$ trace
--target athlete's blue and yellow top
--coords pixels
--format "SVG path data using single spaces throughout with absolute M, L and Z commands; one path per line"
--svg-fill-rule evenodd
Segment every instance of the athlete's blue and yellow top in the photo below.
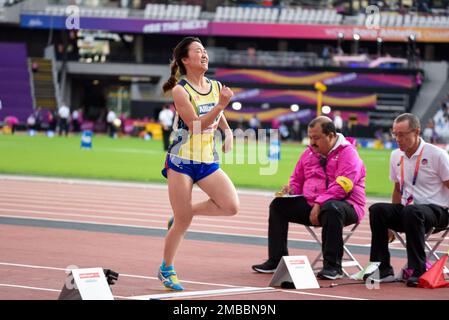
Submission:
M 198 162 L 207 163 L 218 162 L 218 155 L 215 149 L 214 135 L 218 125 L 222 112 L 209 127 L 201 131 L 199 125 L 190 129 L 177 113 L 176 114 L 173 129 L 175 133 L 173 141 L 168 150 L 168 154 L 184 159 Z M 218 81 L 206 78 L 206 81 L 211 84 L 209 93 L 204 94 L 200 93 L 193 88 L 186 79 L 181 79 L 178 83 L 186 90 L 190 97 L 190 101 L 194 108 L 197 115 L 201 117 L 207 113 L 218 104 L 219 96 L 221 85 Z

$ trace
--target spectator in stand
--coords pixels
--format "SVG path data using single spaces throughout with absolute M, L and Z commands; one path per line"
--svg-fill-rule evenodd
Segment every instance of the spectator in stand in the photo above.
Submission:
M 288 128 L 286 124 L 283 122 L 282 122 L 279 128 L 279 132 L 280 134 L 281 140 L 285 141 L 286 140 L 290 137 L 290 133 Z
M 110 110 L 107 115 L 106 119 L 107 125 L 107 131 L 110 137 L 113 138 L 115 137 L 115 133 L 116 129 L 114 123 L 114 122 L 117 118 L 116 113 L 112 110 Z
M 14 134 L 16 130 L 17 125 L 19 122 L 18 118 L 14 116 L 9 116 L 5 117 L 4 121 L 6 124 L 11 130 L 11 134 Z
M 329 64 L 330 55 L 330 51 L 329 46 L 328 47 L 327 45 L 323 47 L 322 53 L 323 65 L 326 66 Z
M 72 122 L 73 132 L 77 133 L 80 132 L 81 119 L 81 115 L 80 110 L 75 109 L 72 113 L 71 118 Z
M 295 119 L 293 122 L 292 126 L 293 138 L 296 141 L 302 141 L 301 124 L 300 120 L 299 119 Z
M 276 118 L 273 118 L 271 122 L 271 129 L 279 129 L 280 125 L 281 125 L 280 121 Z
M 416 75 L 416 86 L 418 90 L 419 91 L 422 85 L 424 78 L 424 77 L 421 71 L 419 71 Z
M 49 131 L 51 131 L 54 133 L 56 130 L 56 128 L 58 120 L 58 116 L 56 111 L 54 110 L 49 110 L 47 114 L 47 117 L 49 125 Z
M 237 128 L 243 130 L 245 130 L 245 120 L 243 116 L 240 116 L 237 122 Z
M 165 151 L 167 151 L 170 143 L 170 135 L 172 131 L 173 122 L 175 114 L 174 113 L 170 108 L 169 104 L 165 104 L 159 114 L 158 117 L 159 122 L 162 128 L 163 140 L 163 146 Z
M 431 120 L 429 120 L 423 132 L 423 138 L 426 142 L 431 143 L 436 143 L 437 137 L 437 135 L 435 131 L 435 127 L 433 121 Z
M 32 65 L 32 72 L 35 73 L 39 71 L 39 64 L 37 62 L 33 62 Z
M 34 112 L 30 114 L 27 119 L 27 128 L 29 132 L 35 131 L 37 130 L 36 125 L 36 118 Z
M 338 133 L 342 133 L 343 129 L 343 120 L 341 116 L 341 112 L 339 111 L 335 111 L 334 115 L 334 119 L 333 120 L 335 128 L 337 132 Z
M 35 130 L 37 131 L 41 129 L 41 126 L 43 122 L 42 113 L 42 108 L 40 107 L 38 107 L 35 112 L 34 114 L 35 122 Z
M 249 126 L 253 131 L 254 129 L 255 136 L 257 141 L 258 135 L 258 131 L 261 127 L 261 123 L 259 119 L 255 113 L 252 118 L 249 121 Z
M 257 56 L 256 49 L 254 47 L 250 47 L 247 49 L 248 61 L 248 65 L 256 65 L 257 60 Z
M 68 136 L 69 126 L 70 110 L 68 106 L 67 106 L 65 102 L 63 102 L 61 106 L 58 110 L 59 122 L 59 136 L 61 136 L 63 131 L 66 137 Z

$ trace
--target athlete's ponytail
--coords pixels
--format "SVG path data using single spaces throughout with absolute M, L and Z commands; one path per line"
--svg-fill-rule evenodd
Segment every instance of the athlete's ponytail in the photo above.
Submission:
M 186 70 L 184 65 L 182 61 L 183 58 L 188 57 L 188 48 L 192 42 L 197 42 L 202 43 L 199 39 L 195 37 L 186 37 L 177 45 L 173 51 L 173 59 L 171 63 L 171 74 L 169 78 L 163 85 L 163 89 L 164 93 L 172 89 L 176 85 L 179 80 L 180 76 L 186 74 Z
M 169 78 L 163 85 L 163 91 L 164 93 L 170 90 L 176 85 L 179 80 L 179 79 L 177 76 L 177 74 L 179 74 L 178 70 L 178 66 L 175 60 L 174 59 L 171 63 L 171 74 Z

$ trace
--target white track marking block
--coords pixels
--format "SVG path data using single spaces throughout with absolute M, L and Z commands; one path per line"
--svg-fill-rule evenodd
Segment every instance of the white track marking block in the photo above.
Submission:
M 76 285 L 80 293 L 82 300 L 114 300 L 112 293 L 108 284 L 102 268 L 88 268 L 84 269 L 75 269 L 71 270 Z
M 273 287 L 277 286 L 281 286 L 281 283 L 285 281 L 293 282 L 296 289 L 301 289 L 320 288 L 320 287 L 309 262 L 307 256 L 284 256 L 281 260 L 270 282 L 269 286 Z

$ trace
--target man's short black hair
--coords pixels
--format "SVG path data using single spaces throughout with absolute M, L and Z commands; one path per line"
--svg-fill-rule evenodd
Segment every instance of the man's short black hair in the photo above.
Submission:
M 315 127 L 316 124 L 320 124 L 322 129 L 322 132 L 326 135 L 330 135 L 332 132 L 335 136 L 337 134 L 336 129 L 334 124 L 329 118 L 325 117 L 318 117 L 314 119 L 309 123 L 308 127 L 311 128 Z

